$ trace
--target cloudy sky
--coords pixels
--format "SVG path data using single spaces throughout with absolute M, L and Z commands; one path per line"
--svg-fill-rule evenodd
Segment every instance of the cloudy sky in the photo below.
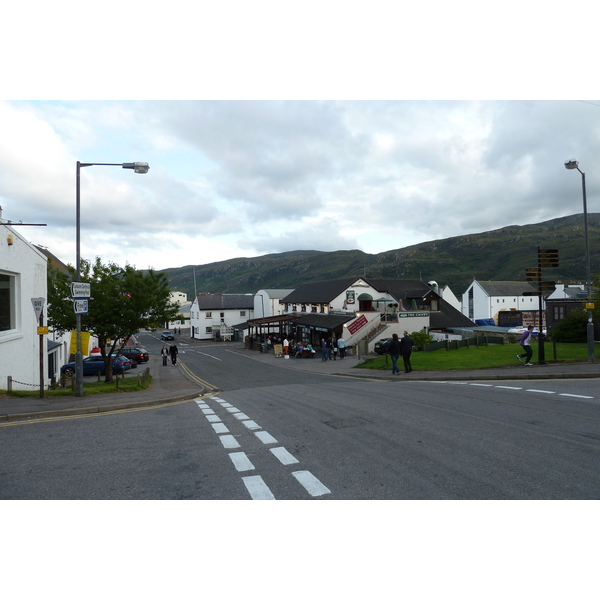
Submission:
M 295 30 L 276 31 L 263 23 L 248 32 L 239 24 L 252 15 L 243 12 L 224 38 L 178 19 L 178 31 L 170 34 L 169 59 L 163 46 L 145 44 L 158 25 L 143 35 L 138 48 L 103 11 L 78 28 L 67 24 L 50 35 L 43 22 L 53 11 L 41 15 L 31 34 L 53 40 L 40 52 L 25 54 L 24 67 L 8 62 L 9 85 L 0 103 L 0 201 L 4 219 L 48 225 L 19 229 L 32 243 L 46 246 L 64 262 L 75 262 L 75 161 L 113 163 L 148 161 L 150 173 L 142 175 L 117 167 L 97 166 L 81 169 L 81 256 L 159 269 L 302 249 L 322 250 L 357 249 L 373 254 L 435 239 L 542 221 L 582 211 L 580 175 L 564 169 L 564 161 L 576 157 L 587 174 L 589 212 L 599 211 L 600 159 L 600 103 L 576 82 L 588 81 L 571 62 L 566 48 L 542 32 L 546 62 L 531 52 L 531 30 L 505 15 L 494 15 L 495 22 L 511 26 L 511 43 L 485 52 L 485 38 L 506 40 L 506 33 L 472 26 L 468 19 L 454 26 L 451 36 L 444 21 L 451 13 L 429 20 L 426 30 L 440 39 L 433 50 L 423 39 L 423 32 L 376 15 L 379 30 L 360 36 L 370 19 L 352 4 L 351 8 L 344 15 L 323 12 L 338 28 L 338 45 L 332 43 L 321 17 L 318 28 L 306 15 L 297 15 L 301 32 L 313 31 L 312 42 L 297 49 L 294 42 L 303 39 Z M 571 21 L 584 29 L 589 26 L 558 10 L 535 19 L 546 28 Z M 106 44 L 104 25 L 110 26 L 122 46 Z M 92 40 L 88 56 L 74 51 L 74 45 Z M 226 19 L 226 6 L 208 16 Z M 163 32 L 175 17 L 163 15 Z M 240 46 L 226 51 L 233 35 Z M 577 39 L 579 34 L 571 25 L 568 32 Z M 522 19 L 529 11 L 519 3 Z M 210 48 L 212 57 L 198 60 Z M 194 61 L 188 43 L 195 43 Z

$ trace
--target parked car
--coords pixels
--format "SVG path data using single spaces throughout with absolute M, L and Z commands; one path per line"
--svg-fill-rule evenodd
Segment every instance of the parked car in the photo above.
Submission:
M 164 331 L 161 336 L 161 340 L 167 341 L 169 340 L 173 340 L 175 339 L 173 333 L 169 331 Z
M 137 364 L 144 362 L 148 362 L 149 358 L 148 352 L 143 348 L 126 347 L 121 349 L 121 355 L 125 356 L 133 361 Z
M 374 346 L 374 350 L 377 354 L 382 355 L 387 353 L 387 349 L 392 339 L 393 338 L 383 338 L 378 341 Z
M 90 356 L 83 359 L 83 374 L 84 376 L 88 375 L 105 374 L 105 366 L 101 356 Z M 132 368 L 132 361 L 126 357 L 121 355 L 113 355 L 113 374 L 121 373 Z M 73 363 L 67 363 L 61 367 L 61 374 L 69 377 L 75 374 L 76 365 L 74 361 Z

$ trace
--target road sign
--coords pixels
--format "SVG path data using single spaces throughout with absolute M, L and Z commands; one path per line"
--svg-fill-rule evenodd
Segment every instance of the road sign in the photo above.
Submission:
M 543 281 L 538 284 L 539 288 L 540 291 L 545 294 L 549 294 L 555 291 L 556 286 L 554 282 Z
M 526 268 L 526 280 L 529 281 L 537 282 L 541 281 L 541 269 L 538 267 L 535 267 L 531 268 Z
M 87 314 L 88 312 L 88 300 L 86 299 L 75 299 L 73 303 L 74 309 L 74 313 L 77 314 Z
M 559 255 L 557 249 L 546 249 L 538 248 L 538 268 L 554 268 L 559 266 Z
M 71 282 L 71 292 L 73 298 L 89 298 L 91 294 L 91 284 L 83 282 Z
M 47 335 L 49 332 L 49 327 L 47 326 L 41 326 L 37 328 L 37 334 L 40 335 Z
M 45 299 L 41 297 L 39 298 L 31 298 L 31 300 L 36 316 L 36 320 L 39 320 L 42 311 L 44 306 L 45 300 Z

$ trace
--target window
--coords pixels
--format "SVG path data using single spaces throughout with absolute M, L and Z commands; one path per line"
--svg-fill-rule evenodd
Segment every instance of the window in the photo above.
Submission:
M 245 317 L 246 315 L 246 311 L 240 311 L 240 317 Z
M 12 329 L 16 329 L 15 308 L 16 304 L 15 295 L 15 277 L 11 275 L 0 273 L 0 331 L 7 331 Z
M 212 312 L 208 311 L 205 314 L 205 318 L 208 318 L 206 319 L 212 318 Z
M 206 327 L 205 333 L 207 334 L 211 334 L 212 332 L 212 327 L 208 326 L 210 327 Z
M 225 313 L 223 312 L 220 313 L 220 318 L 223 319 L 225 315 Z
M 563 319 L 564 317 L 564 306 L 555 306 L 554 309 L 554 319 L 555 321 L 559 321 Z

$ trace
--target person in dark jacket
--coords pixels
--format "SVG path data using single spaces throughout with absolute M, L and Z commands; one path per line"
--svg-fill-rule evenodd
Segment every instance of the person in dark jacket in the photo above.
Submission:
M 400 374 L 400 370 L 397 364 L 397 362 L 401 354 L 401 347 L 400 342 L 396 333 L 394 333 L 390 342 L 387 349 L 387 354 L 389 354 L 392 360 L 392 375 Z
M 411 354 L 413 349 L 414 343 L 413 338 L 409 335 L 407 331 L 404 331 L 404 335 L 400 341 L 401 353 L 403 360 L 406 374 L 412 372 L 411 358 Z
M 177 359 L 178 349 L 176 345 L 172 343 L 169 349 L 169 353 L 171 358 L 172 365 L 176 365 Z

